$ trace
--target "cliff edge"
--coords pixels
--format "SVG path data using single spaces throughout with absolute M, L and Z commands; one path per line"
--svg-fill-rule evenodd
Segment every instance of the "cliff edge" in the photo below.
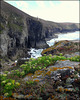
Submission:
M 62 32 L 62 33 L 65 32 L 77 31 L 80 30 L 79 25 L 80 24 L 70 23 L 57 23 L 49 21 L 47 21 L 33 17 L 25 13 L 9 4 L 3 1 L 1 1 L 1 6 L 0 23 L 1 23 L 0 26 L 0 35 L 1 47 L 0 49 L 1 57 L 7 57 L 11 59 L 17 59 L 19 57 L 26 57 L 29 55 L 27 54 L 28 48 L 34 47 L 32 48 L 44 48 L 48 47 L 48 44 L 47 46 L 46 41 L 45 39 L 50 37 L 51 36 L 55 35 L 55 33 Z

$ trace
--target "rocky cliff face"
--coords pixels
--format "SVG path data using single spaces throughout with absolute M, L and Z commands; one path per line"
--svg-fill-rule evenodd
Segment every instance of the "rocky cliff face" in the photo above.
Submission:
M 0 26 L 0 37 L 1 45 L 0 52 L 2 57 L 5 57 L 6 56 L 11 59 L 15 59 L 19 57 L 26 57 L 28 56 L 27 52 L 28 48 L 32 47 L 39 48 L 48 47 L 48 45 L 46 43 L 45 38 L 47 38 L 57 32 L 63 32 L 79 30 L 79 28 L 78 24 L 68 24 L 70 23 L 66 24 L 62 23 L 63 24 L 51 22 L 40 19 L 35 18 L 27 14 L 26 14 L 18 9 L 12 6 L 5 2 L 1 1 L 1 8 L 0 23 L 1 23 Z

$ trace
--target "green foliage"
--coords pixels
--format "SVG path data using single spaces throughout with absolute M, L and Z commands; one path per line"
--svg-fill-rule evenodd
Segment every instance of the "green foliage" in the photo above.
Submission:
M 44 56 L 40 57 L 37 59 L 33 59 L 31 58 L 28 63 L 27 61 L 26 64 L 21 65 L 20 67 L 24 70 L 25 74 L 32 73 L 33 73 L 37 70 L 39 70 L 48 66 L 49 65 L 54 63 L 53 59 L 52 59 L 51 55 L 47 55 L 49 56 Z
M 30 58 L 31 59 L 20 66 L 21 69 L 17 70 L 19 69 L 15 70 L 12 70 L 10 73 L 10 77 L 11 75 L 15 76 L 16 74 L 20 79 L 20 77 L 24 77 L 25 75 L 29 73 L 33 73 L 37 70 L 40 70 L 54 64 L 57 60 L 67 60 L 76 61 L 80 61 L 80 56 L 70 57 L 72 58 L 67 58 L 63 56 L 62 55 L 61 53 L 59 56 L 55 55 L 54 56 L 50 55 L 45 55 L 36 59 Z M 19 82 L 14 82 L 16 81 L 12 79 L 8 79 L 8 71 L 3 72 L 6 73 L 1 75 L 0 74 L 1 84 L 1 85 L 3 89 L 2 88 L 2 92 L 6 97 L 7 95 L 7 97 L 12 95 L 12 91 L 16 88 L 17 88 L 21 85 L 20 84 Z M 35 81 L 29 80 L 31 81 L 27 81 L 26 84 L 27 85 L 35 85 L 36 83 L 36 81 Z M 75 70 L 74 74 L 76 75 L 77 73 Z M 41 92 L 43 89 L 42 87 Z
M 32 85 L 36 84 L 36 82 L 31 80 L 27 81 L 26 82 L 27 85 Z
M 6 74 L 2 74 L 1 76 L 0 74 L 1 81 L 1 85 L 3 89 L 2 92 L 3 93 L 5 94 L 3 95 L 8 97 L 12 95 L 12 91 L 20 85 L 20 83 L 19 82 L 15 82 L 15 80 L 9 79 L 7 79 L 7 75 Z
M 6 74 L 7 74 L 10 72 L 8 71 L 3 72 Z
M 44 56 L 37 58 L 39 59 L 29 58 L 31 59 L 27 62 L 24 62 L 27 64 L 23 64 L 20 66 L 23 70 L 24 72 L 24 76 L 25 75 L 29 73 L 33 73 L 37 70 L 41 70 L 40 69 L 48 67 L 48 66 L 53 64 L 58 60 L 67 60 L 76 61 L 80 61 L 80 57 L 79 56 L 68 58 L 67 58 L 63 56 L 62 57 L 62 53 L 58 56 L 56 55 L 52 56 L 51 54 L 46 56 L 45 54 Z
M 21 74 L 19 70 L 15 70 L 15 75 L 20 76 Z
M 66 58 L 71 61 L 75 61 L 80 62 L 80 56 L 74 56 L 76 57 Z
M 21 73 L 21 76 L 24 76 L 25 74 L 25 72 L 23 70 Z
M 12 28 L 15 32 L 16 31 L 22 32 L 23 28 L 23 22 L 22 17 L 16 14 L 17 13 L 12 13 L 9 18 L 8 25 L 8 27 Z
M 23 28 L 22 26 L 12 23 L 9 22 L 8 25 L 9 28 L 10 26 L 13 30 L 17 31 L 16 30 L 20 32 L 22 32 Z
M 74 71 L 75 76 L 78 72 L 76 71 Z
M 58 55 L 62 56 L 64 54 L 61 53 Z

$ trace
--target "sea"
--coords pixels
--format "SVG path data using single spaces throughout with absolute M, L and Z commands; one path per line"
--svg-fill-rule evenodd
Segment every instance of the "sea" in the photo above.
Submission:
M 50 46 L 54 45 L 55 41 L 58 41 L 56 42 L 63 40 L 80 40 L 80 36 L 78 35 L 80 35 L 80 31 L 77 31 L 75 32 L 62 33 L 60 33 L 56 34 L 58 33 L 54 34 L 58 36 L 58 38 L 54 38 L 48 41 L 45 42 Z M 42 56 L 41 53 L 43 50 L 44 49 L 39 49 L 31 48 L 29 52 L 27 53 L 31 54 L 31 58 L 37 58 Z
M 54 38 L 48 41 L 45 42 L 50 46 L 54 45 L 55 42 L 58 41 L 56 42 L 63 40 L 80 40 L 80 36 L 78 35 L 80 35 L 80 31 L 75 31 L 75 32 L 61 33 L 56 33 L 55 35 L 59 36 L 56 38 Z M 30 51 L 27 53 L 31 55 L 31 58 L 37 58 L 42 56 L 41 53 L 43 50 L 44 49 L 40 49 L 30 48 Z M 30 59 L 28 58 L 22 58 L 25 59 Z M 17 61 L 18 60 L 14 61 L 17 62 Z

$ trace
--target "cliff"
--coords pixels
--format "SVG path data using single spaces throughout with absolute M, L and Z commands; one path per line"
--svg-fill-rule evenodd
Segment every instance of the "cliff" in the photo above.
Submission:
M 71 23 L 58 23 L 47 21 L 33 17 L 23 12 L 9 4 L 5 2 L 1 1 L 1 6 L 0 23 L 1 23 L 0 26 L 0 37 L 1 45 L 0 52 L 2 57 L 6 57 L 5 56 L 11 59 L 15 59 L 19 57 L 26 57 L 29 55 L 27 54 L 28 48 L 32 47 L 37 48 L 41 48 L 45 47 L 44 48 L 48 47 L 48 44 L 47 46 L 45 38 L 47 38 L 54 35 L 57 32 L 62 32 L 62 33 L 64 32 L 75 31 L 79 30 L 79 24 L 75 23 L 77 24 Z

